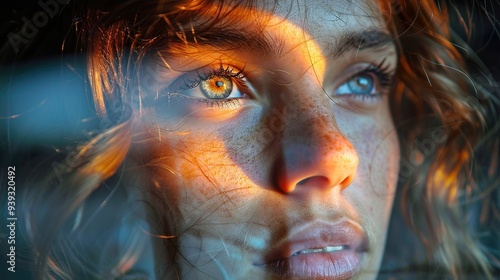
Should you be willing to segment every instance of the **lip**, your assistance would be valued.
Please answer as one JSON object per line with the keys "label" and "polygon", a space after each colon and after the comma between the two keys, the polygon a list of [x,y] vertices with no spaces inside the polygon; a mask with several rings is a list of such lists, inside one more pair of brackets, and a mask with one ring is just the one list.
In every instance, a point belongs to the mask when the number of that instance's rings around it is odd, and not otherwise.
{"label": "lip", "polygon": [[[291,278],[296,277],[302,279],[349,279],[357,273],[361,268],[364,254],[368,249],[368,239],[362,227],[357,223],[351,220],[345,219],[334,223],[318,221],[292,228],[290,233],[264,254],[263,258],[254,262],[254,265],[259,267],[270,273],[277,274],[283,277]],[[340,250],[336,250],[332,252],[320,252],[295,254],[300,251],[307,252],[311,252],[311,249],[320,249],[325,248],[328,246],[345,246]]]}

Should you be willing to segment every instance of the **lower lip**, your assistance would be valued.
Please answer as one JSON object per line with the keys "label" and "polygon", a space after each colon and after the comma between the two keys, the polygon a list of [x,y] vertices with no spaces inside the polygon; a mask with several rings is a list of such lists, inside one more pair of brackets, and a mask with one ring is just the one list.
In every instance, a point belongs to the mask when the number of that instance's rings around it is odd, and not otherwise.
{"label": "lower lip", "polygon": [[361,264],[361,253],[351,250],[344,250],[328,253],[324,253],[302,254],[284,259],[282,259],[263,265],[266,271],[288,278],[311,279],[327,279],[342,280],[351,278],[360,270]]}

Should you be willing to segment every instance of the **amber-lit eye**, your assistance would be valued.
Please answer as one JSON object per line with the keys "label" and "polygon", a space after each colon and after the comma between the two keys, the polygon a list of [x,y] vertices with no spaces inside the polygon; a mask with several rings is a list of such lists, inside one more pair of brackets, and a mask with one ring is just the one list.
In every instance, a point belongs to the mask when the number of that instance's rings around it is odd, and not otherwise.
{"label": "amber-lit eye", "polygon": [[203,95],[208,98],[213,99],[222,99],[226,98],[231,94],[233,87],[233,82],[230,77],[226,77],[216,76],[209,78],[200,82],[200,89]]}

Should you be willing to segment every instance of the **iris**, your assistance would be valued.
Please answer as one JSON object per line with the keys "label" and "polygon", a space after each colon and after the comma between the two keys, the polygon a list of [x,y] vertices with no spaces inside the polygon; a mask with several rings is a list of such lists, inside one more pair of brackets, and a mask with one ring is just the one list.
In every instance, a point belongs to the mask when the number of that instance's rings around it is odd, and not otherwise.
{"label": "iris", "polygon": [[233,88],[233,84],[232,79],[228,77],[216,76],[209,78],[200,82],[200,89],[203,95],[208,98],[213,99],[223,99],[228,97],[231,93]]}
{"label": "iris", "polygon": [[359,75],[355,77],[348,81],[347,85],[350,91],[355,94],[371,94],[373,90],[374,86],[374,82],[373,78],[369,75],[367,74],[363,74],[365,75]]}

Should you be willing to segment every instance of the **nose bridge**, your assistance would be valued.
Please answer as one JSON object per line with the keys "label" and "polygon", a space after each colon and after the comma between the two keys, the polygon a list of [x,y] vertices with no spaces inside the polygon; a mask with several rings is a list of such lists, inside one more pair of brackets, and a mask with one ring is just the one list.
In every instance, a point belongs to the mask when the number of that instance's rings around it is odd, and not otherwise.
{"label": "nose bridge", "polygon": [[334,142],[333,138],[337,137],[341,134],[337,125],[330,99],[315,77],[303,77],[297,80],[292,84],[279,91],[281,94],[280,99],[283,104],[283,112],[282,117],[285,124],[285,142],[300,142],[304,145],[308,146],[315,145],[315,142]]}
{"label": "nose bridge", "polygon": [[344,188],[348,186],[354,177],[358,162],[358,156],[349,140],[343,135],[337,126],[330,101],[320,86],[305,82],[301,86],[296,85],[285,94],[290,95],[282,97],[285,102],[283,118],[284,126],[280,160],[278,162],[277,182],[281,191],[288,193],[304,189],[332,187],[339,185]]}

